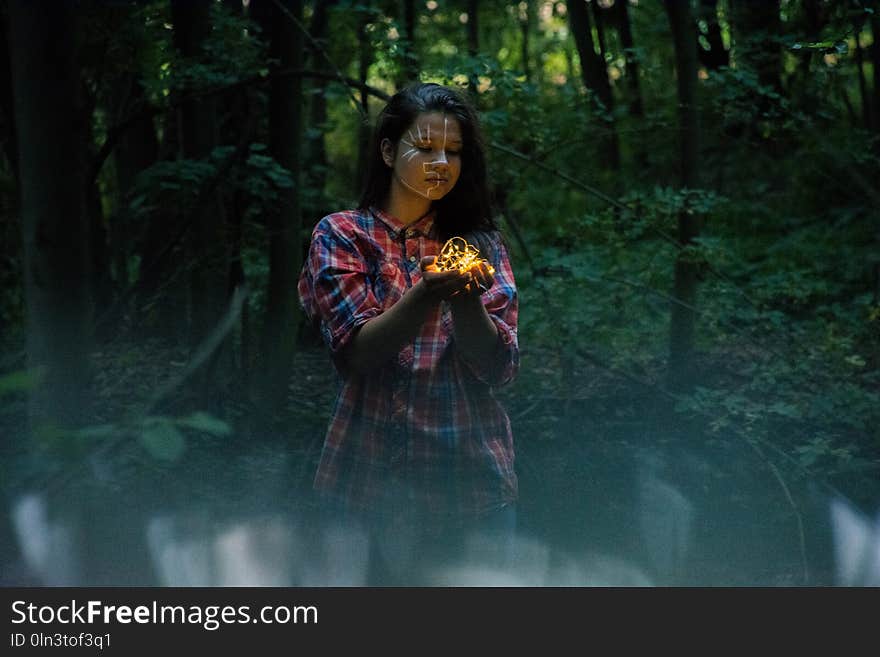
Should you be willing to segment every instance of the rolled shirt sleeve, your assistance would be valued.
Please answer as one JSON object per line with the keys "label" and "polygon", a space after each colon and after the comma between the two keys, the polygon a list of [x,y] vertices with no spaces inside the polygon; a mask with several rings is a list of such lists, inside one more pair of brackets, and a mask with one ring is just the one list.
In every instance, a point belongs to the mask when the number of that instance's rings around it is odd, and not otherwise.
{"label": "rolled shirt sleeve", "polygon": [[318,224],[313,232],[309,253],[298,286],[301,304],[310,320],[318,323],[322,337],[332,353],[337,366],[341,364],[339,358],[342,351],[363,324],[382,312],[381,306],[373,294],[368,278],[369,272],[367,264],[355,245],[353,237],[335,228],[326,218]]}

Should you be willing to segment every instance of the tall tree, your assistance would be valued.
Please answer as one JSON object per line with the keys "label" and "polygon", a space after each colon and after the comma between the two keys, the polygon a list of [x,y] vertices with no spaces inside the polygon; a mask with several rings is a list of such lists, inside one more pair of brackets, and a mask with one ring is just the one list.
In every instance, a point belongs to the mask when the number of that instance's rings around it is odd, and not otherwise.
{"label": "tall tree", "polygon": [[864,55],[861,40],[861,35],[864,25],[864,17],[857,18],[853,27],[855,46],[855,52],[858,82],[859,82],[860,97],[862,105],[862,121],[865,128],[870,130],[872,121],[871,112],[871,102],[867,88],[867,84],[864,69]]}
{"label": "tall tree", "polygon": [[[325,142],[327,115],[327,78],[319,78],[312,81],[310,86],[309,127],[309,136],[306,142],[306,161],[309,165],[308,178],[304,183],[306,188],[313,190],[320,196],[326,185],[327,156]],[[318,0],[315,4],[310,26],[311,43],[307,53],[308,57],[307,66],[317,70],[327,65],[327,37],[330,19],[330,10],[338,0]],[[324,208],[311,208],[313,216],[321,216],[324,212]]]}
{"label": "tall tree", "polygon": [[18,156],[16,143],[12,89],[11,85],[10,56],[7,40],[8,29],[7,28],[5,11],[0,10],[0,139],[2,143],[3,152],[16,180],[18,179]]}
{"label": "tall tree", "polygon": [[[209,334],[222,316],[226,302],[226,282],[228,258],[225,229],[216,199],[192,210],[191,256],[193,264],[190,282],[192,293],[192,315],[191,342],[196,345]],[[184,158],[197,160],[209,157],[216,143],[217,120],[215,103],[213,97],[198,97],[193,95],[182,104],[179,115],[180,119],[181,150]],[[174,45],[187,60],[195,61],[204,56],[204,45],[211,31],[211,0],[171,0],[171,16],[174,27]]]}
{"label": "tall tree", "polygon": [[28,366],[42,371],[42,384],[32,391],[28,410],[32,428],[47,424],[78,425],[87,418],[91,311],[89,228],[85,194],[85,131],[87,118],[83,110],[76,44],[77,15],[75,2],[56,2],[48,12],[44,5],[26,0],[8,1],[10,59],[19,168],[24,250]]}
{"label": "tall tree", "polygon": [[624,50],[626,78],[630,96],[629,109],[630,115],[641,120],[644,116],[643,104],[640,85],[640,76],[639,63],[635,51],[635,45],[632,33],[630,16],[627,2],[621,1],[615,3],[617,27],[621,44]]}
{"label": "tall tree", "polygon": [[758,2],[750,0],[729,0],[732,27],[734,32],[737,66],[749,68],[757,74],[759,83],[776,91],[781,91],[782,53],[780,38],[782,34],[782,27],[780,15],[780,0],[762,0]]}
{"label": "tall tree", "polygon": [[618,170],[620,166],[619,144],[613,117],[614,102],[606,65],[594,42],[590,12],[584,0],[568,0],[567,5],[571,29],[580,59],[582,79],[593,101],[593,106],[599,110],[603,119],[604,133],[603,137],[604,151],[608,167],[613,170]]}
{"label": "tall tree", "polygon": [[[137,239],[129,245],[139,260],[134,300],[138,331],[142,334],[159,338],[168,343],[178,343],[185,339],[188,329],[189,285],[180,283],[182,269],[187,260],[185,239],[190,230],[181,208],[170,204],[163,204],[150,214],[149,220],[137,233]],[[159,116],[155,126],[150,113],[150,100],[132,72],[133,79],[123,84],[124,76],[112,85],[122,96],[115,103],[119,115],[117,125],[123,127],[119,143],[114,153],[117,173],[124,176],[118,180],[120,192],[124,194],[133,189],[136,174],[158,160],[174,160],[182,157],[181,140],[181,113],[176,106]],[[136,41],[131,46],[132,71],[139,69],[133,63],[142,59],[150,60],[150,41],[146,34],[134,31]],[[123,220],[117,219],[111,227],[111,245],[131,240],[131,231],[125,231]],[[182,92],[176,88],[171,91],[171,99],[175,102]],[[120,249],[116,249],[116,257],[127,263]]]}
{"label": "tall tree", "polygon": [[699,21],[707,27],[703,35],[709,48],[698,47],[697,51],[700,63],[709,70],[716,70],[729,64],[729,52],[724,46],[722,35],[722,31],[718,17],[717,0],[700,0],[698,8]]}
{"label": "tall tree", "polygon": [[[196,207],[191,208],[192,216],[186,219],[192,226],[190,245],[191,272],[190,277],[191,319],[190,343],[194,346],[206,339],[219,322],[226,308],[229,261],[228,237],[219,195],[215,190],[203,190]],[[187,159],[198,160],[209,157],[217,142],[216,104],[214,97],[200,97],[193,94],[182,103],[179,113],[182,156]],[[172,0],[173,43],[187,61],[194,62],[205,56],[204,46],[211,32],[211,0]],[[220,351],[209,361],[196,377],[196,390],[202,404],[211,407],[219,401],[215,395],[224,383],[224,374],[215,370],[223,361]]]}
{"label": "tall tree", "polygon": [[531,66],[531,57],[530,50],[531,34],[533,19],[533,9],[531,0],[525,0],[519,4],[520,13],[519,16],[519,22],[521,37],[521,64],[524,76],[527,82],[531,82],[532,77]]}
{"label": "tall tree", "polygon": [[[625,81],[627,88],[629,115],[639,123],[644,119],[644,112],[640,81],[640,69],[630,22],[628,2],[618,1],[612,6],[613,15],[625,59]],[[639,169],[643,169],[647,163],[647,155],[643,140],[637,140],[633,145],[635,164]]]}
{"label": "tall tree", "polygon": [[[873,86],[872,113],[872,123],[874,131],[880,133],[880,17],[878,14],[880,7],[876,7],[874,12],[870,18],[870,23],[872,39],[871,53]],[[880,149],[880,139],[876,143],[879,151]]]}
{"label": "tall tree", "polygon": [[[116,176],[117,207],[123,207],[128,201],[138,174],[157,160],[159,145],[153,121],[146,112],[149,106],[139,75],[133,72],[124,72],[110,85],[114,96],[111,112],[115,119],[114,124],[118,125],[130,117],[134,117],[130,127],[124,131],[114,152],[114,168]],[[130,228],[120,216],[110,226],[110,244],[115,264],[118,285],[125,287],[129,284],[127,277],[127,265],[130,246]]]}
{"label": "tall tree", "polygon": [[356,189],[360,186],[360,175],[365,171],[369,156],[371,129],[368,123],[369,111],[369,94],[365,87],[368,78],[369,68],[372,64],[374,51],[370,42],[368,29],[373,17],[373,9],[372,4],[368,2],[362,9],[357,28],[358,50],[358,79],[360,86],[359,96],[361,117],[358,133],[358,156],[355,174],[356,178],[353,182]]}
{"label": "tall tree", "polygon": [[[664,0],[673,36],[677,84],[680,151],[680,180],[682,188],[693,189],[699,186],[698,173],[698,150],[699,128],[696,100],[697,86],[697,48],[696,29],[689,2],[681,2],[677,0]],[[683,257],[681,251],[675,263],[674,297],[688,306],[673,304],[671,310],[669,374],[670,384],[674,387],[683,387],[692,382],[693,374],[692,352],[695,320],[693,309],[696,301],[698,277],[698,265]],[[678,215],[678,240],[682,247],[689,245],[700,233],[700,224],[698,216],[685,207]]]}
{"label": "tall tree", "polygon": [[[466,6],[467,14],[466,30],[468,55],[474,60],[479,54],[479,4],[478,0],[467,0]],[[468,78],[468,89],[476,102],[477,98],[479,81],[476,72],[471,72]]]}
{"label": "tall tree", "polygon": [[399,88],[410,82],[417,81],[419,73],[419,65],[416,50],[416,9],[415,0],[401,0],[401,14],[403,18],[403,32],[401,36],[401,45],[403,49],[403,60],[399,78],[396,86]]}
{"label": "tall tree", "polygon": [[[606,19],[605,14],[607,10],[602,8],[598,2],[591,2],[589,6],[591,11],[593,22],[595,28],[596,44],[598,47],[598,54],[603,64],[606,60],[607,50],[605,35],[605,27]],[[607,76],[607,65],[606,67],[606,78]]]}
{"label": "tall tree", "polygon": [[[302,80],[300,76],[276,76],[271,83],[269,105],[269,149],[273,158],[290,173],[294,182],[293,187],[283,191],[277,212],[272,212],[267,219],[269,238],[269,277],[261,352],[261,398],[270,410],[281,408],[287,394],[296,346],[300,312],[296,299],[296,283],[302,264],[301,236],[302,226],[300,195],[302,137]],[[272,6],[259,9],[261,16],[270,18],[270,23],[263,28],[270,40],[270,55],[280,70],[301,69],[303,60],[303,35],[301,29],[303,17],[303,4],[301,0],[261,0],[260,4],[268,2]]]}
{"label": "tall tree", "polygon": [[[4,192],[11,199],[18,199],[20,195],[17,190],[19,182],[18,159],[15,131],[13,100],[5,6],[0,6],[0,142],[2,149],[0,156],[0,195]],[[21,260],[22,244],[19,213],[14,212],[0,212],[0,281],[12,283],[21,290],[21,276],[19,264]],[[0,313],[0,336],[12,336],[4,317]],[[0,203],[6,200],[0,196]],[[4,442],[0,439],[0,449]],[[0,345],[4,341],[0,337]]]}
{"label": "tall tree", "polygon": [[[91,271],[93,279],[91,286],[94,304],[98,308],[107,308],[112,304],[115,293],[111,269],[109,245],[100,193],[97,179],[90,177],[85,180],[86,210],[90,227],[90,250],[92,261]],[[86,150],[86,157],[91,161],[94,157],[96,149],[94,135],[93,122],[86,120],[83,146]],[[81,96],[84,102],[84,112],[86,116],[94,116],[96,107],[96,97],[83,80]],[[95,326],[95,333],[98,340],[103,339],[101,327]]]}

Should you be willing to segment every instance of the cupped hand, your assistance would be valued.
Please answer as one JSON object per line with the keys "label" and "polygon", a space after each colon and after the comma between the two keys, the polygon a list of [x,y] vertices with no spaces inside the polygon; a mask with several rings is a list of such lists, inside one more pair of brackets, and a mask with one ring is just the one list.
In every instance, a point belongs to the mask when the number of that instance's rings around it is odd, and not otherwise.
{"label": "cupped hand", "polygon": [[424,284],[429,294],[438,299],[446,300],[459,293],[467,291],[467,286],[474,279],[469,271],[462,273],[456,270],[448,271],[441,271],[436,267],[436,256],[425,256],[420,261],[420,268]]}
{"label": "cupped hand", "polygon": [[481,294],[487,292],[492,286],[494,282],[494,268],[487,262],[482,260],[470,266],[468,273],[471,277],[471,281],[466,289],[469,293]]}

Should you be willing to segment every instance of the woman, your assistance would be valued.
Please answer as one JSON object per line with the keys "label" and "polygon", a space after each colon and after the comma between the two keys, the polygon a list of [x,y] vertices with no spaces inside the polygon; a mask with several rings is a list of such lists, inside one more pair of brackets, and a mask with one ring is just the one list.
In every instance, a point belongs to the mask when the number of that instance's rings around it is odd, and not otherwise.
{"label": "woman", "polygon": [[[517,491],[512,437],[508,417],[490,390],[511,380],[518,369],[517,294],[508,256],[491,216],[484,154],[476,113],[457,92],[437,84],[415,84],[396,94],[378,116],[363,194],[357,209],[330,214],[317,224],[299,284],[300,300],[309,318],[318,323],[342,380],[315,479],[315,488],[347,514],[356,514],[405,534],[409,528],[428,540],[467,528],[512,528]],[[434,261],[447,239],[458,235],[479,246],[482,260],[465,271],[439,271]]]}

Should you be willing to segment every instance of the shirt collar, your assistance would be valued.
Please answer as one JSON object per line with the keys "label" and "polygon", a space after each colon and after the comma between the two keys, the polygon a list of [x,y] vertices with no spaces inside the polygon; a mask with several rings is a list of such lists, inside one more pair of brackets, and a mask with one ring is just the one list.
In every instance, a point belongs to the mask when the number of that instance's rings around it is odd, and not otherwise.
{"label": "shirt collar", "polygon": [[395,239],[403,232],[408,232],[407,236],[412,237],[428,235],[433,227],[436,212],[433,208],[426,214],[414,222],[407,224],[395,216],[376,207],[371,207],[370,212],[378,219],[387,226]]}

